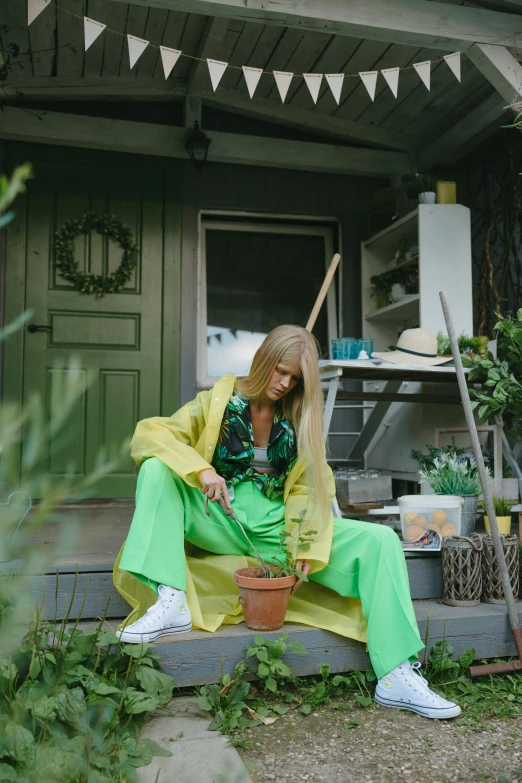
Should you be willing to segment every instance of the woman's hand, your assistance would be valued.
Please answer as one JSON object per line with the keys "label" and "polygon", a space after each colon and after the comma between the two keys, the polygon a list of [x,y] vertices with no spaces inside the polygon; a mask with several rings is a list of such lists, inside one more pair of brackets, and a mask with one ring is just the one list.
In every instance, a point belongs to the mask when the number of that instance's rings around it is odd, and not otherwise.
{"label": "woman's hand", "polygon": [[225,480],[212,469],[204,469],[197,474],[200,481],[202,493],[207,496],[209,501],[214,503],[217,502],[226,514],[230,514],[232,509],[228,492]]}
{"label": "woman's hand", "polygon": [[[304,560],[296,560],[296,566],[297,570],[301,571],[304,575],[308,576],[311,570],[311,565],[310,561]],[[291,591],[291,594],[295,593],[295,592],[303,582],[303,579],[298,579],[295,583]]]}

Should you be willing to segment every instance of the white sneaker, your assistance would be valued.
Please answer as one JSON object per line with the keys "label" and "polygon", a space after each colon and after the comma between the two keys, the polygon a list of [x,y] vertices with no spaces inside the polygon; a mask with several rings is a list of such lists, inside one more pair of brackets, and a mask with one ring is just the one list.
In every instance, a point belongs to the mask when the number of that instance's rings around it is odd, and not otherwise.
{"label": "white sneaker", "polygon": [[376,688],[375,697],[376,702],[384,706],[407,709],[427,718],[438,719],[445,719],[457,717],[462,712],[458,705],[443,698],[429,689],[427,681],[420,675],[418,670],[421,665],[419,661],[411,665],[407,660],[379,680]]}
{"label": "white sneaker", "polygon": [[153,641],[162,636],[187,632],[192,629],[191,614],[186,599],[185,592],[174,589],[161,583],[158,587],[158,598],[155,604],[147,610],[143,616],[133,623],[122,629],[116,630],[115,635],[119,637],[121,641],[131,643],[145,643]]}

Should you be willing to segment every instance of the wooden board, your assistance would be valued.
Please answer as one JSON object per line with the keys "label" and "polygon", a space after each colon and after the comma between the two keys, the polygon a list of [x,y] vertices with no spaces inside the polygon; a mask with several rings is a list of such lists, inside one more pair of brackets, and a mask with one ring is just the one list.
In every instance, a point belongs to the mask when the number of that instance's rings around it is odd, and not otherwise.
{"label": "wooden board", "polygon": [[[453,645],[455,659],[466,649],[474,648],[477,658],[503,657],[516,654],[511,637],[505,606],[482,604],[478,607],[464,608],[449,607],[433,602],[416,602],[415,607],[421,638],[426,641],[426,630],[428,626],[427,651],[437,642],[445,638]],[[216,682],[221,671],[232,673],[235,665],[245,657],[247,647],[257,634],[241,624],[236,626],[224,626],[215,633],[196,631],[158,640],[155,648],[161,655],[161,667],[173,677],[177,687]],[[296,624],[286,624],[282,630],[263,634],[266,639],[276,639],[282,631],[290,635],[287,641],[298,641],[308,650],[306,655],[289,654],[284,658],[297,676],[319,674],[321,664],[328,664],[333,672],[367,669],[370,662],[363,644],[326,631]],[[522,601],[516,605],[522,621]]]}

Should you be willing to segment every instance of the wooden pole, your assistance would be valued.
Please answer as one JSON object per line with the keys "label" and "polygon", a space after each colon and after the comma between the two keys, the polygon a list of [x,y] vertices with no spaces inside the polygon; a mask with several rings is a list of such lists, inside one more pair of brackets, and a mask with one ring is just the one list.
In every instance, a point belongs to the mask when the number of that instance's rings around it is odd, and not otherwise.
{"label": "wooden pole", "polygon": [[492,537],[497,560],[512,633],[519,660],[506,663],[472,667],[471,672],[472,676],[486,673],[510,671],[522,668],[522,632],[519,625],[518,614],[511,586],[501,539],[494,510],[491,493],[472,409],[456,334],[445,291],[440,291],[440,296],[453,356],[465,417],[471,440],[487,513],[489,519]]}
{"label": "wooden pole", "polygon": [[309,331],[312,331],[319,313],[338,265],[341,257],[339,253],[335,253],[333,257],[321,288],[305,328]]}

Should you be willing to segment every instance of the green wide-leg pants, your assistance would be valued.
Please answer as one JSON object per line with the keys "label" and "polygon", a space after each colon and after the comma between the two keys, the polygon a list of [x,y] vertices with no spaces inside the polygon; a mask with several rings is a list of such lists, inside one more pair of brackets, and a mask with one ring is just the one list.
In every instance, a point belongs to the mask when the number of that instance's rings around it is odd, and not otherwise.
{"label": "green wide-leg pants", "polygon": [[[335,519],[331,553],[328,565],[308,578],[346,597],[360,599],[367,626],[367,644],[373,667],[379,679],[406,659],[415,660],[418,652],[424,646],[420,638],[411,599],[405,559],[398,536],[389,527],[353,520]],[[184,539],[204,550],[218,554],[253,556],[251,548],[238,527],[223,512],[217,504],[209,503],[210,518],[205,515],[203,495],[199,489],[189,486],[160,460],[153,457],[145,461],[139,471],[136,494],[136,509],[120,561],[119,566],[156,590],[160,582],[185,591],[185,570]],[[279,542],[279,534],[284,528],[284,501],[267,499],[251,480],[236,485],[233,506],[236,515],[262,557],[269,562]]]}

